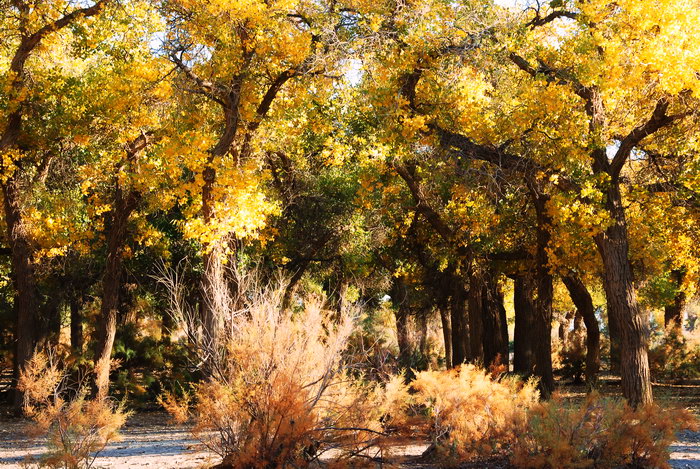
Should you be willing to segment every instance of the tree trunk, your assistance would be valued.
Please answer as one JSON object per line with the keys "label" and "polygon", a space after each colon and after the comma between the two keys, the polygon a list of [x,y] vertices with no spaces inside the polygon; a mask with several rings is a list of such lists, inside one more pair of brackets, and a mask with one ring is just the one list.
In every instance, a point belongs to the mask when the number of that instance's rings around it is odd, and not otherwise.
{"label": "tree trunk", "polygon": [[485,354],[484,345],[484,334],[482,290],[482,282],[478,275],[472,273],[469,280],[468,303],[469,317],[469,329],[472,339],[470,342],[469,357],[469,361],[475,363],[485,363],[484,354]]}
{"label": "tree trunk", "polygon": [[606,304],[608,319],[608,331],[610,344],[609,355],[609,371],[613,374],[620,375],[620,329],[616,319],[612,312],[612,308],[610,300],[608,299],[606,294]]}
{"label": "tree trunk", "polygon": [[[222,252],[220,242],[216,241],[213,245],[208,243],[202,246],[203,252],[202,257],[203,269],[200,281],[200,291],[201,297],[200,310],[202,329],[200,346],[204,356],[203,362],[206,374],[212,372],[212,361],[216,354],[219,328],[218,326],[217,303],[220,303],[222,291],[220,291],[224,284],[221,262]],[[214,220],[213,202],[213,189],[216,176],[216,172],[210,160],[203,172],[202,207],[202,214],[205,225],[210,225]]]}
{"label": "tree trunk", "polygon": [[111,356],[116,332],[123,259],[123,253],[126,237],[129,217],[136,205],[136,195],[132,193],[126,196],[122,194],[121,190],[117,189],[114,205],[107,227],[107,250],[105,270],[102,281],[102,299],[96,332],[97,336],[95,371],[95,384],[96,394],[99,399],[107,398],[109,389],[109,377],[111,365]]}
{"label": "tree trunk", "polygon": [[82,355],[84,343],[83,326],[82,322],[81,303],[77,295],[71,297],[69,304],[70,312],[70,329],[71,349],[76,356]]}
{"label": "tree trunk", "polygon": [[[15,292],[15,310],[16,314],[15,331],[15,379],[18,379],[34,352],[36,344],[35,328],[40,305],[37,282],[35,275],[33,261],[33,250],[23,225],[19,196],[18,181],[13,176],[2,185],[4,200],[5,221],[8,232],[8,242],[11,252],[11,262]],[[14,407],[20,412],[23,401],[23,395],[17,390],[14,397]]]}
{"label": "tree trunk", "polygon": [[591,296],[583,282],[579,277],[572,275],[563,275],[562,280],[567,289],[572,300],[577,309],[578,314],[581,316],[586,327],[586,345],[587,347],[585,376],[587,385],[591,388],[596,386],[598,373],[600,368],[600,331]]}
{"label": "tree trunk", "polygon": [[452,345],[451,338],[452,332],[451,328],[450,319],[447,309],[443,307],[440,307],[439,312],[441,321],[443,336],[445,352],[445,365],[447,369],[453,368],[452,353]]}
{"label": "tree trunk", "polygon": [[446,279],[447,275],[443,272],[436,270],[432,272],[430,285],[435,295],[436,301],[436,306],[439,311],[441,322],[445,353],[445,365],[448,370],[454,366],[452,348],[452,329],[450,320],[449,303],[449,298],[450,294],[449,287],[449,283]]}
{"label": "tree trunk", "polygon": [[620,340],[620,369],[623,395],[632,407],[653,402],[648,357],[648,321],[640,311],[633,282],[633,276],[628,254],[628,234],[618,181],[612,181],[607,191],[606,207],[614,223],[595,238],[604,266],[604,286],[609,307],[610,323],[615,322],[619,328]]}
{"label": "tree trunk", "polygon": [[541,192],[535,183],[528,182],[535,208],[537,220],[536,235],[535,280],[537,296],[534,303],[534,320],[533,325],[535,340],[534,348],[535,352],[535,375],[539,377],[539,386],[542,398],[548,399],[554,390],[554,381],[551,354],[551,331],[553,292],[553,280],[550,270],[548,252],[551,237],[550,228],[552,221],[548,213],[546,205],[549,199],[548,195]]}
{"label": "tree trunk", "polygon": [[422,359],[425,359],[427,357],[428,349],[428,321],[430,310],[422,310],[416,319],[418,332],[418,350],[420,353]]}
{"label": "tree trunk", "polygon": [[483,363],[486,367],[497,364],[508,366],[509,361],[508,340],[508,336],[505,309],[503,303],[503,296],[498,287],[497,280],[490,271],[484,278],[484,283],[482,287],[481,302],[481,313],[483,328]]}
{"label": "tree trunk", "polygon": [[50,291],[46,300],[41,303],[38,325],[36,341],[39,348],[48,348],[57,346],[59,344],[61,325],[61,318],[60,309],[62,301],[62,295],[57,291]]}
{"label": "tree trunk", "polygon": [[409,328],[408,313],[404,307],[398,307],[395,311],[395,316],[397,335],[397,339],[399,351],[399,362],[402,367],[411,367],[411,357],[412,351]]}
{"label": "tree trunk", "polygon": [[533,329],[534,303],[534,286],[531,278],[523,276],[517,276],[514,281],[514,307],[515,317],[514,340],[514,358],[513,362],[514,372],[522,374],[525,376],[531,376],[534,371],[534,345],[535,341],[532,335]]}
{"label": "tree trunk", "polygon": [[410,367],[410,359],[412,352],[412,345],[410,340],[409,321],[410,308],[407,287],[402,277],[395,277],[392,285],[391,296],[394,309],[397,339],[399,351],[399,363],[401,367]]}
{"label": "tree trunk", "polygon": [[457,275],[453,275],[451,279],[452,287],[452,292],[450,300],[450,314],[452,353],[453,366],[457,366],[464,363],[469,360],[470,343],[474,341],[469,340],[470,329],[468,321],[472,316],[467,317],[466,298],[466,291],[461,277]]}
{"label": "tree trunk", "polygon": [[666,305],[664,311],[664,324],[666,328],[672,327],[680,329],[683,323],[683,313],[687,302],[686,293],[681,289],[685,274],[682,270],[676,270],[671,271],[671,278],[676,288],[676,293],[672,304]]}

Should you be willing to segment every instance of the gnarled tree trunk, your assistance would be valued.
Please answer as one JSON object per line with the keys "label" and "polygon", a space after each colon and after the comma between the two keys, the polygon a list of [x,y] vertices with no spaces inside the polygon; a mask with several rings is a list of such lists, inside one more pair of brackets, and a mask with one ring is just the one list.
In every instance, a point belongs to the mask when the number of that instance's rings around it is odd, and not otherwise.
{"label": "gnarled tree trunk", "polygon": [[606,207],[613,220],[612,225],[595,238],[604,266],[604,286],[609,307],[610,323],[615,322],[619,328],[620,344],[620,370],[623,394],[632,407],[653,402],[648,357],[648,319],[644,317],[639,307],[634,286],[632,270],[628,255],[629,248],[627,227],[618,182],[613,181],[607,191]]}

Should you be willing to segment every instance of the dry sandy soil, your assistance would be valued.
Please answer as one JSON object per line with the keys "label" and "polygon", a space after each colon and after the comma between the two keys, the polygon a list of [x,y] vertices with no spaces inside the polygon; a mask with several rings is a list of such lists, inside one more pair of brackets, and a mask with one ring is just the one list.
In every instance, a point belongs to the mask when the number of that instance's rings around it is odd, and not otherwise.
{"label": "dry sandy soil", "polygon": [[[172,425],[164,412],[135,413],[122,431],[123,437],[121,441],[109,445],[95,462],[95,468],[206,468],[218,462],[217,456],[209,452],[191,437],[187,427]],[[0,468],[20,468],[22,460],[28,455],[36,457],[42,453],[43,447],[26,439],[23,434],[21,421],[4,418],[0,414]],[[671,447],[671,465],[673,469],[700,469],[700,432],[682,432]],[[654,396],[660,402],[670,402],[688,407],[700,416],[700,382],[687,385],[654,385]],[[392,449],[393,455],[401,455],[404,462],[401,466],[406,469],[431,469],[435,467],[417,462],[420,455],[428,446],[417,441],[414,445]],[[564,385],[559,388],[565,399],[574,401],[583,400],[586,391],[582,386]],[[603,394],[613,396],[619,395],[619,378],[606,377],[601,380],[599,391]]]}
{"label": "dry sandy soil", "polygon": [[[208,451],[197,441],[192,439],[187,427],[169,424],[167,414],[155,412],[146,414],[138,414],[131,418],[122,431],[122,440],[109,445],[99,456],[95,463],[96,468],[124,469],[129,468],[205,468],[216,464],[219,460],[216,455]],[[28,441],[23,435],[24,422],[16,420],[0,420],[0,468],[21,468],[23,460],[27,457],[39,457],[44,449],[40,444]],[[402,455],[402,459],[416,459],[428,446],[423,444],[395,448],[393,453]],[[414,468],[420,465],[410,464]]]}
{"label": "dry sandy soil", "polygon": [[[110,444],[95,462],[95,467],[120,469],[133,468],[198,468],[207,467],[217,462],[216,455],[208,452],[196,441],[192,440],[186,427],[169,425],[165,414],[159,413],[137,414],[127,425],[123,432],[123,439],[119,442]],[[22,434],[23,423],[16,420],[0,421],[0,467],[20,468],[22,460],[28,455],[39,456],[43,449],[40,445],[28,441]],[[683,432],[672,447],[671,464],[674,469],[700,469],[700,432]],[[430,466],[415,463],[415,461],[427,445],[416,444],[412,446],[396,448],[395,454],[402,454],[407,462],[404,466],[413,468]]]}

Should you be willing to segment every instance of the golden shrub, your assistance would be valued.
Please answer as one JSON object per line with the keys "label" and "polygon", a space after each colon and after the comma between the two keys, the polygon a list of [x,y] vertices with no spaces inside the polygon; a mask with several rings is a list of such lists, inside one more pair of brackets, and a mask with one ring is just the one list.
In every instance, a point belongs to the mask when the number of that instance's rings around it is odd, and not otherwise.
{"label": "golden shrub", "polygon": [[128,415],[123,406],[107,398],[89,400],[87,387],[79,383],[72,387],[67,384],[67,374],[58,364],[54,353],[40,351],[33,356],[21,374],[17,387],[24,394],[24,410],[26,415],[32,419],[32,424],[28,429],[30,436],[46,438],[48,452],[37,461],[43,467],[76,469],[91,467],[98,455],[108,443],[119,438],[119,430],[124,424]]}
{"label": "golden shrub", "polygon": [[535,405],[528,413],[527,431],[521,435],[515,448],[512,462],[516,467],[531,468],[613,468],[617,467],[668,468],[669,447],[678,430],[696,428],[695,418],[686,409],[674,408],[663,409],[658,403],[633,409],[620,400],[602,398],[595,393],[590,395],[582,405],[567,404],[562,398],[556,396],[552,400]]}
{"label": "golden shrub", "polygon": [[[344,464],[358,454],[376,454],[383,450],[382,439],[387,422],[400,421],[406,392],[399,378],[391,380],[386,387],[367,382],[347,371],[350,367],[342,355],[353,327],[353,315],[325,311],[319,301],[308,300],[302,309],[293,313],[282,309],[278,294],[260,296],[246,308],[246,314],[235,316],[225,346],[225,351],[214,366],[214,376],[195,387],[190,415],[195,422],[193,434],[209,448],[222,457],[224,467],[245,468],[293,467],[306,464],[330,452],[329,457],[337,464]],[[164,395],[161,400],[165,407],[179,419],[183,421],[183,406],[171,395]]]}
{"label": "golden shrub", "polygon": [[472,365],[464,365],[458,369],[446,371],[428,371],[418,373],[412,387],[416,392],[416,400],[427,407],[430,417],[431,435],[440,457],[460,461],[483,459],[506,455],[518,436],[526,427],[526,414],[528,409],[536,405],[539,395],[534,381],[523,382],[513,377],[498,377]]}

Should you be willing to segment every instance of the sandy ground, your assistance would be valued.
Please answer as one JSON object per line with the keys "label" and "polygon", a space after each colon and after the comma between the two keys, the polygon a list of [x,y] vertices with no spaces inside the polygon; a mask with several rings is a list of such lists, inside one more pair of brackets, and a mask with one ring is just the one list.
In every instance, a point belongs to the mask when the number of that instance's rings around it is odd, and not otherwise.
{"label": "sandy ground", "polygon": [[[167,424],[167,416],[157,413],[132,419],[123,430],[123,437],[121,441],[110,444],[95,462],[95,468],[205,468],[218,462],[217,456],[205,450],[197,441],[192,439],[186,427]],[[28,455],[38,457],[44,449],[41,445],[29,441],[22,434],[22,421],[0,421],[0,468],[21,468],[23,459]],[[673,469],[700,469],[700,432],[683,432],[671,448],[671,465]],[[418,444],[394,449],[393,454],[401,454],[409,460],[420,455],[426,446]],[[405,467],[429,467],[425,465],[410,464]]]}
{"label": "sandy ground", "polygon": [[[168,424],[166,415],[156,414],[131,420],[122,431],[122,439],[109,445],[99,456],[94,467],[107,468],[193,468],[207,467],[217,462],[216,455],[209,452],[192,438],[187,428]],[[27,456],[38,457],[44,449],[40,444],[28,441],[22,434],[23,423],[18,421],[0,421],[0,467],[20,468],[22,460]]]}

